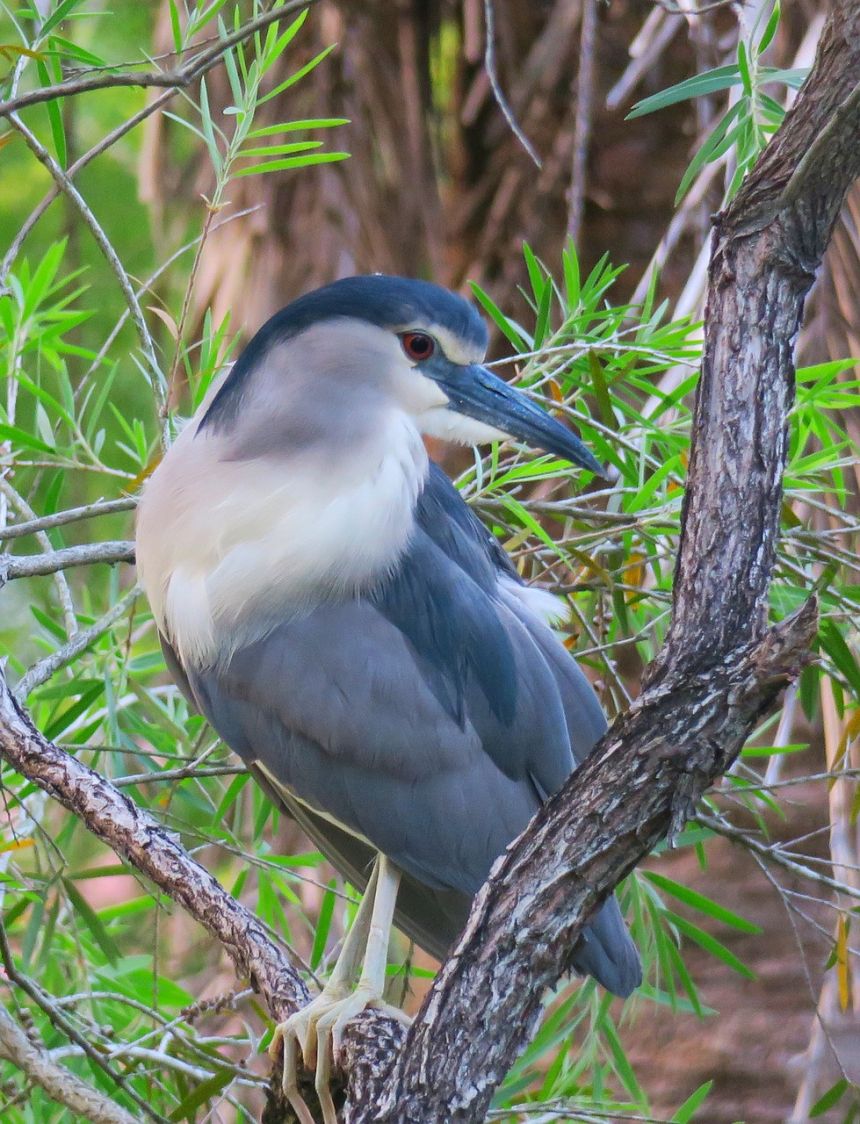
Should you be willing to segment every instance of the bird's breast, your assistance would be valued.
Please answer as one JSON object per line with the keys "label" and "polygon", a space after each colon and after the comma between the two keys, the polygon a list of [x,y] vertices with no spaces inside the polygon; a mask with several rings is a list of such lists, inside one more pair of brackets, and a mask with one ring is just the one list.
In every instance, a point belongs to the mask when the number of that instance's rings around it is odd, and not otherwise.
{"label": "bird's breast", "polygon": [[429,465],[420,435],[407,417],[393,411],[371,441],[332,451],[329,463],[315,455],[231,459],[223,438],[203,433],[195,438],[192,422],[172,447],[146,487],[138,510],[137,553],[140,577],[160,628],[170,639],[183,662],[205,667],[227,658],[238,647],[262,637],[291,613],[300,613],[331,597],[355,595],[396,564],[406,547],[413,527],[415,505]]}

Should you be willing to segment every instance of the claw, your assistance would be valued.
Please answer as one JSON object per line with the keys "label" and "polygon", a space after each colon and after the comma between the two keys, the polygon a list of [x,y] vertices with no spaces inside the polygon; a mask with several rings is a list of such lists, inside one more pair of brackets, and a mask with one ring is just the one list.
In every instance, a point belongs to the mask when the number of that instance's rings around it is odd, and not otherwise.
{"label": "claw", "polygon": [[308,1005],[277,1026],[269,1050],[270,1057],[276,1059],[279,1047],[283,1044],[283,1064],[282,1087],[301,1124],[314,1124],[313,1118],[299,1090],[298,1079],[299,1051],[305,1068],[315,1068],[315,1087],[322,1111],[324,1124],[337,1124],[337,1115],[330,1089],[332,1071],[339,1054],[345,1029],[348,1023],[365,1009],[372,1006],[408,1025],[412,1020],[401,1011],[384,1002],[373,987],[361,984],[353,993],[344,995],[342,989],[324,991]]}
{"label": "claw", "polygon": [[[276,1027],[269,1052],[276,1061],[279,1048],[283,1046],[282,1089],[301,1124],[314,1124],[313,1118],[300,1092],[298,1081],[299,1050],[305,1067],[315,1069],[315,1086],[325,1124],[337,1124],[336,1111],[330,1089],[332,1070],[337,1063],[344,1030],[349,1021],[369,1006],[381,1008],[392,1016],[409,1023],[408,1017],[382,1000],[385,978],[386,956],[400,874],[381,853],[377,858],[367,888],[330,979],[321,993],[309,1004]],[[358,988],[350,990],[358,966],[362,945],[364,956]]]}

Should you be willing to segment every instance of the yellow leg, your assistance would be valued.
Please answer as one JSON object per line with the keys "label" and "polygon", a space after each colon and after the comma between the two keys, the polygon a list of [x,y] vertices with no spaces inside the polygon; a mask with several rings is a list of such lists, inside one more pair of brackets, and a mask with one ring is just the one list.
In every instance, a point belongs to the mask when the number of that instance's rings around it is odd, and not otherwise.
{"label": "yellow leg", "polygon": [[[337,1124],[336,1113],[330,1090],[332,1059],[339,1049],[346,1024],[368,1006],[382,1007],[392,1016],[409,1023],[408,1016],[383,1002],[387,954],[400,873],[384,855],[378,855],[366,891],[331,976],[319,996],[276,1028],[270,1050],[273,1058],[283,1042],[283,1090],[302,1124],[313,1124],[313,1119],[298,1089],[298,1053],[300,1049],[306,1067],[316,1064],[315,1085],[326,1124]],[[356,990],[350,991],[363,946],[364,953],[361,975]]]}

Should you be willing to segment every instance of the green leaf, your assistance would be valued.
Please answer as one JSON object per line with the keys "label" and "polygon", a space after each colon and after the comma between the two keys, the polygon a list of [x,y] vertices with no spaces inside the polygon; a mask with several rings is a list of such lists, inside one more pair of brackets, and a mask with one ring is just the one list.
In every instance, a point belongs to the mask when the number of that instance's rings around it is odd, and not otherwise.
{"label": "green leaf", "polygon": [[744,102],[738,101],[727,112],[717,124],[690,163],[683,176],[675,197],[675,206],[679,204],[701,169],[708,163],[717,160],[733,143],[744,123],[740,121],[734,124],[744,108]]}
{"label": "green leaf", "polygon": [[0,422],[0,439],[9,440],[16,444],[47,454],[56,454],[56,448],[46,444],[31,434],[19,428]]}
{"label": "green leaf", "polygon": [[666,909],[665,915],[682,933],[701,947],[715,958],[720,960],[740,975],[752,980],[757,978],[754,972],[718,940],[686,919]]}
{"label": "green leaf", "polygon": [[336,45],[332,44],[321,51],[303,67],[266,94],[258,99],[258,107],[290,88],[313,70],[331,53]]}
{"label": "green leaf", "polygon": [[812,1118],[822,1115],[840,1100],[849,1087],[848,1079],[842,1078],[835,1083],[809,1110],[809,1116]]}
{"label": "green leaf", "polygon": [[651,113],[682,101],[699,97],[732,87],[741,81],[739,67],[732,64],[706,71],[685,80],[638,102],[626,116],[628,120]]}
{"label": "green leaf", "polygon": [[742,752],[743,758],[769,757],[800,752],[809,749],[809,743],[798,743],[794,744],[788,744],[781,746],[760,746],[754,745],[745,747]]}
{"label": "green leaf", "polygon": [[483,309],[500,330],[505,337],[517,351],[529,350],[530,341],[523,335],[517,325],[504,314],[492,299],[478,284],[473,282],[470,286],[474,297]]}
{"label": "green leaf", "polygon": [[743,932],[752,933],[761,933],[761,927],[757,925],[692,889],[653,871],[644,871],[644,877],[666,893],[705,914]]}
{"label": "green leaf", "polygon": [[63,876],[62,881],[73,908],[83,922],[110,963],[116,963],[120,958],[119,950],[110,936],[101,919],[92,907],[69,878]]}
{"label": "green leaf", "polygon": [[600,1028],[603,1036],[609,1047],[616,1070],[626,1090],[633,1099],[641,1103],[646,1101],[645,1095],[636,1078],[635,1073],[618,1036],[614,1023],[608,1015],[601,1021]]}
{"label": "green leaf", "polygon": [[350,123],[349,119],[343,118],[311,118],[292,121],[259,128],[251,131],[247,134],[249,139],[257,139],[281,134],[287,132],[342,126]]}
{"label": "green leaf", "polygon": [[[61,109],[61,99],[51,99],[45,103],[57,160],[58,164],[64,169],[67,165],[67,147]],[[52,80],[45,62],[40,59],[36,64],[37,71],[42,86],[48,86],[52,84]]]}
{"label": "green leaf", "polygon": [[169,0],[169,13],[173,42],[174,51],[178,54],[182,51],[183,45],[183,39],[180,16],[176,0]]}
{"label": "green leaf", "polygon": [[704,1101],[707,1097],[714,1083],[712,1079],[701,1085],[679,1108],[672,1118],[670,1124],[686,1124],[693,1119],[694,1114],[696,1110]]}
{"label": "green leaf", "polygon": [[319,140],[308,140],[304,141],[248,148],[240,151],[239,156],[244,158],[257,157],[269,157],[280,156],[298,152],[314,150],[321,148],[324,142]]}
{"label": "green leaf", "polygon": [[234,174],[238,177],[265,173],[320,164],[342,161],[349,158],[349,153],[343,152],[327,152],[323,153],[313,153],[270,161],[237,170]]}
{"label": "green leaf", "polygon": [[782,83],[794,89],[800,88],[810,73],[808,68],[785,69],[781,68],[762,67],[759,72],[760,78],[764,81]]}
{"label": "green leaf", "polygon": [[751,97],[753,92],[753,86],[749,60],[746,45],[743,40],[739,40],[737,47],[737,52],[738,68],[742,82],[744,91],[747,97]]}
{"label": "green leaf", "polygon": [[81,692],[76,702],[51,721],[45,728],[44,733],[49,740],[55,740],[62,733],[70,727],[79,716],[83,714],[104,691],[104,685],[103,681],[98,681],[90,688]]}
{"label": "green leaf", "polygon": [[82,0],[62,0],[41,26],[40,33],[41,37],[45,37],[74,11],[82,2]]}
{"label": "green leaf", "polygon": [[770,45],[775,35],[779,25],[781,13],[780,0],[775,0],[774,6],[761,37],[757,45],[757,54],[763,54]]}
{"label": "green leaf", "polygon": [[170,1121],[181,1121],[186,1118],[191,1123],[195,1118],[195,1110],[220,1093],[230,1082],[234,1076],[233,1071],[227,1068],[219,1071],[209,1078],[203,1081],[189,1094],[180,1103],[169,1116]]}
{"label": "green leaf", "polygon": [[50,39],[51,48],[59,48],[58,53],[64,56],[73,58],[77,61],[88,66],[105,66],[107,60],[58,35],[53,35]]}
{"label": "green leaf", "polygon": [[857,701],[860,701],[860,667],[854,654],[843,637],[838,625],[834,619],[829,618],[822,622],[819,642],[836,667],[845,678]]}
{"label": "green leaf", "polygon": [[604,370],[596,353],[592,349],[588,353],[589,370],[591,377],[592,387],[598,407],[601,422],[609,429],[618,430],[618,423],[614,411]]}
{"label": "green leaf", "polygon": [[336,898],[335,891],[336,882],[332,879],[329,883],[321,904],[310,959],[311,969],[316,970],[322,960],[325,950],[331,925]]}

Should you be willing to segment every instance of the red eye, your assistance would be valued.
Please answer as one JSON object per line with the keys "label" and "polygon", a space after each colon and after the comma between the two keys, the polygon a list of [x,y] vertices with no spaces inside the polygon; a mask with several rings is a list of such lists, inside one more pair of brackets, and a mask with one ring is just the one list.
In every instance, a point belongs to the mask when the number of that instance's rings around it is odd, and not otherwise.
{"label": "red eye", "polygon": [[435,340],[428,334],[421,332],[404,332],[400,337],[403,349],[407,357],[415,362],[419,362],[429,359],[434,353],[436,346]]}

